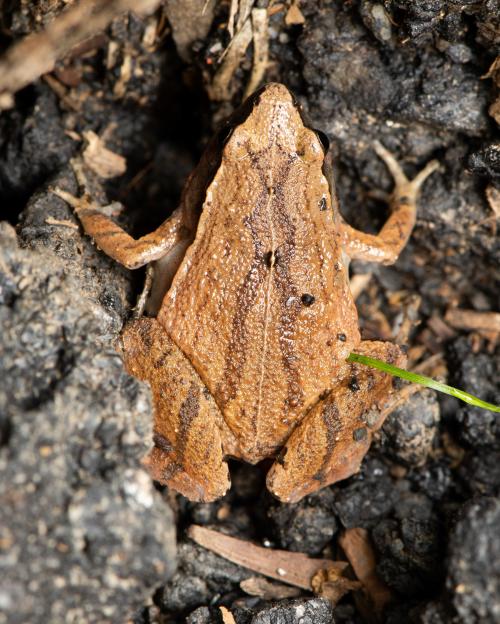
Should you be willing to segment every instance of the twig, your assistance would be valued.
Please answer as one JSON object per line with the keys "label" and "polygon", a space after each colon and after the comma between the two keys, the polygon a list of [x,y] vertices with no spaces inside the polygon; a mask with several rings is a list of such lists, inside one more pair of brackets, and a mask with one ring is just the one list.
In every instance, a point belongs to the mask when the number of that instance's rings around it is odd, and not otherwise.
{"label": "twig", "polygon": [[339,544],[344,551],[357,577],[362,583],[364,587],[364,591],[371,603],[371,607],[375,610],[376,615],[380,616],[386,605],[390,602],[392,595],[390,589],[376,576],[376,563],[374,551],[370,541],[368,533],[365,529],[359,528],[347,529],[339,539]]}
{"label": "twig", "polygon": [[311,579],[320,569],[336,569],[340,575],[347,566],[347,562],[324,559],[313,559],[302,553],[291,552],[260,547],[249,542],[228,536],[213,530],[193,524],[188,531],[188,535],[197,543],[236,564],[279,581],[311,591]]}
{"label": "twig", "polygon": [[451,308],[446,313],[445,320],[448,324],[457,329],[496,332],[500,332],[500,313],[494,312],[480,312],[472,310],[467,310],[456,308]]}
{"label": "twig", "polygon": [[269,38],[268,29],[268,18],[267,9],[254,8],[251,14],[253,41],[253,62],[251,74],[245,90],[244,97],[247,97],[254,92],[259,85],[263,78],[268,65]]}
{"label": "twig", "polygon": [[45,223],[49,225],[54,225],[58,226],[65,227],[77,230],[79,229],[79,226],[75,223],[68,220],[62,220],[56,219],[53,217],[49,216],[45,219]]}

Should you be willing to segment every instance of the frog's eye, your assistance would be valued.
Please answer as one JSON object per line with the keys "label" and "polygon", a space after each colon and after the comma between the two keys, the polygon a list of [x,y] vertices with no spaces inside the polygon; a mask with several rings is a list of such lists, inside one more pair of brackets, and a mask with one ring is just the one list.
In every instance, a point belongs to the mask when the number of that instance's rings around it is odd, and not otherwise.
{"label": "frog's eye", "polygon": [[323,146],[316,134],[316,133],[306,128],[304,128],[298,137],[297,144],[297,155],[306,163],[312,163],[318,161],[322,161],[324,157]]}
{"label": "frog's eye", "polygon": [[224,148],[225,153],[238,160],[247,156],[248,156],[248,150],[250,138],[246,132],[245,132],[241,128],[233,130],[226,141]]}
{"label": "frog's eye", "polygon": [[322,145],[325,155],[328,151],[330,146],[330,142],[328,137],[325,133],[320,130],[316,129],[314,129],[314,131]]}

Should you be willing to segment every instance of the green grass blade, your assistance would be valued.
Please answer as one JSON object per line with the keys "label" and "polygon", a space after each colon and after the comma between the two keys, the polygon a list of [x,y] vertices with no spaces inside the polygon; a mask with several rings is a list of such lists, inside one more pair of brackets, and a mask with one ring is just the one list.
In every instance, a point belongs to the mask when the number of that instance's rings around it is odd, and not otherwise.
{"label": "green grass blade", "polygon": [[383,371],[395,376],[411,382],[416,383],[452,396],[474,406],[489,410],[493,412],[500,413],[500,406],[495,405],[482,400],[468,393],[437,381],[431,378],[399,368],[380,360],[355,353],[351,353],[347,359],[348,361],[363,364]]}

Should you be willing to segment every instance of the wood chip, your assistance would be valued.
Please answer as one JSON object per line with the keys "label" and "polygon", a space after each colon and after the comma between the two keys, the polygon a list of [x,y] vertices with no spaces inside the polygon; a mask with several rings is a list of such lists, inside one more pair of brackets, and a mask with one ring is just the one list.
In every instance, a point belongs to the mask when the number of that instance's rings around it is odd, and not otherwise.
{"label": "wood chip", "polygon": [[159,0],[86,0],[71,7],[64,11],[48,25],[45,31],[31,35],[12,45],[0,59],[0,109],[13,105],[13,94],[54,68],[55,62],[66,55],[75,47],[97,32],[106,28],[110,21],[125,11],[132,10],[138,14],[147,14],[153,12],[159,4]]}
{"label": "wood chip", "polygon": [[255,572],[282,582],[311,591],[311,579],[321,569],[332,569],[337,570],[339,574],[346,569],[348,564],[343,561],[334,561],[326,559],[314,559],[302,553],[290,552],[282,550],[275,550],[258,546],[246,541],[231,537],[210,529],[193,524],[188,530],[189,537],[203,547],[232,562]]}
{"label": "wood chip", "polygon": [[472,331],[474,330],[479,331],[483,330],[489,332],[500,332],[500,313],[494,312],[480,312],[473,310],[468,310],[456,308],[451,308],[446,312],[445,321],[454,328],[459,329]]}
{"label": "wood chip", "polygon": [[294,25],[301,25],[305,23],[305,19],[302,13],[299,8],[298,1],[296,0],[291,5],[287,12],[285,18],[285,22],[287,26]]}
{"label": "wood chip", "polygon": [[126,159],[122,156],[117,154],[106,148],[101,138],[92,131],[85,131],[83,135],[88,144],[83,153],[83,159],[86,165],[100,177],[104,179],[113,178],[124,174],[126,170]]}
{"label": "wood chip", "polygon": [[372,608],[377,615],[381,615],[385,607],[392,600],[392,594],[390,590],[379,578],[376,574],[376,563],[375,554],[367,530],[360,528],[354,528],[345,530],[339,540],[339,544],[344,551],[357,577],[363,585],[364,593],[368,599],[370,604],[367,604],[368,614]]}
{"label": "wood chip", "polygon": [[222,617],[223,624],[236,624],[234,617],[230,611],[225,607],[221,606],[219,607]]}

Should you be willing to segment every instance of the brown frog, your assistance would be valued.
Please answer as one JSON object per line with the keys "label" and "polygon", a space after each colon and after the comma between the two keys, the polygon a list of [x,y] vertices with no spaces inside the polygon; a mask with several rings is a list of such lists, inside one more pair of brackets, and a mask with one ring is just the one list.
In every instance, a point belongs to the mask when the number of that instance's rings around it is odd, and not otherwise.
{"label": "brown frog", "polygon": [[318,134],[306,126],[292,95],[282,84],[269,84],[251,97],[231,120],[231,131],[215,138],[185,186],[180,207],[154,232],[135,241],[93,204],[58,191],[75,209],[85,229],[103,251],[132,270],[153,261],[154,279],[146,308],[153,316],[138,318],[127,325],[119,342],[127,371],[150,384],[154,403],[154,447],[145,462],[154,478],[195,501],[211,501],[223,495],[231,485],[226,460],[229,456],[255,464],[265,458],[275,458],[266,479],[269,490],[282,501],[293,502],[322,487],[354,474],[368,449],[373,431],[382,425],[381,409],[392,387],[390,375],[345,361],[351,350],[402,366],[406,359],[397,344],[360,340],[356,308],[348,286],[348,258],[360,258],[388,264],[394,262],[406,243],[415,222],[417,193],[423,181],[438,165],[431,162],[413,181],[408,181],[392,156],[379,145],[375,147],[396,180],[389,218],[377,236],[361,233],[343,222],[326,171],[326,153]]}

